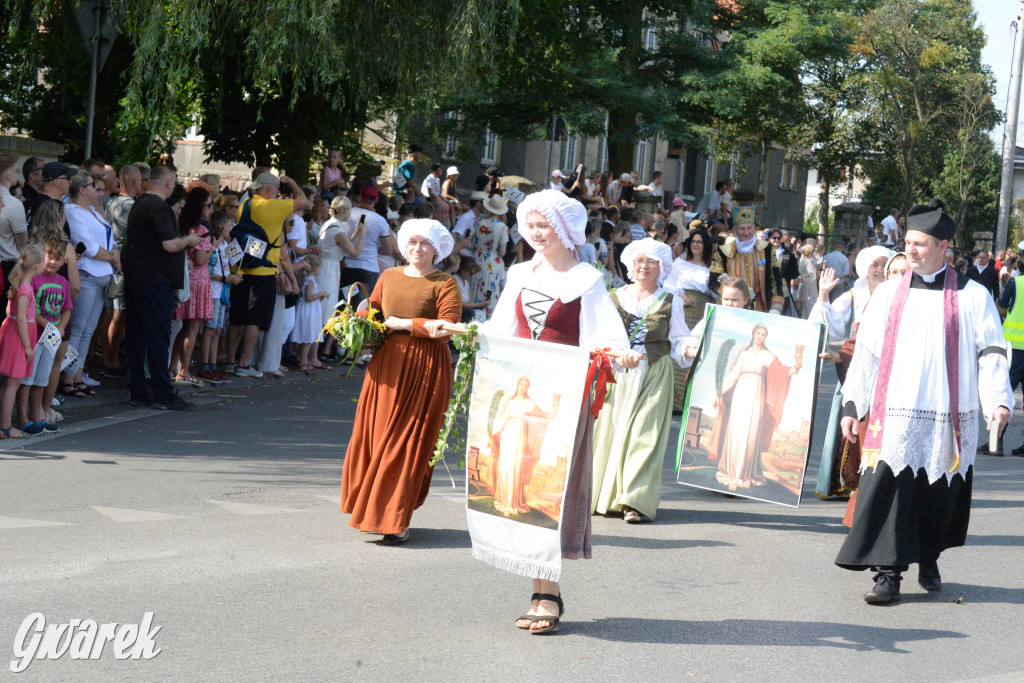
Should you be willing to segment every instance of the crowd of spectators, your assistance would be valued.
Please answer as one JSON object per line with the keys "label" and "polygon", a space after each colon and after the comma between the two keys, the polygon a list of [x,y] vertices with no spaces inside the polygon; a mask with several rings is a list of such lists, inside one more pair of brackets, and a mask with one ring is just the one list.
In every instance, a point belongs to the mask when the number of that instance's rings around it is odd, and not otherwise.
{"label": "crowd of spectators", "polygon": [[[56,429],[57,403],[92,394],[105,378],[126,378],[132,405],[178,410],[193,408],[177,395],[176,386],[228,382],[232,376],[281,376],[290,371],[318,372],[341,360],[333,340],[319,334],[342,298],[362,299],[362,289],[349,290],[357,282],[371,292],[382,270],[401,262],[395,233],[411,218],[436,218],[452,232],[456,247],[441,266],[458,280],[464,303],[463,321],[488,319],[504,285],[506,268],[534,256],[515,226],[515,202],[537,186],[508,185],[498,166],[466,182],[456,166],[422,165],[424,149],[411,144],[392,177],[351,175],[337,149],[330,150],[315,184],[306,185],[262,166],[254,169],[244,193],[224,188],[214,174],[183,183],[169,165],[127,164],[116,170],[99,159],[86,159],[78,168],[31,158],[18,167],[16,157],[0,157],[0,261],[12,330],[1,341],[32,360],[12,368],[24,373],[13,393],[18,426],[0,420],[2,432],[12,437]],[[670,245],[676,264],[666,286],[685,298],[695,320],[716,294],[703,283],[714,250],[736,238],[732,180],[724,179],[693,205],[665,193],[660,172],[643,183],[637,174],[588,171],[581,165],[568,173],[555,169],[543,186],[558,190],[581,201],[589,211],[588,239],[577,251],[579,259],[603,270],[609,288],[629,280],[619,258],[628,243],[649,237]],[[902,218],[895,209],[858,241],[850,243],[755,226],[757,237],[771,243],[788,315],[806,316],[817,295],[817,278],[825,266],[853,284],[857,250],[878,243],[901,249]],[[1017,272],[1019,256],[1010,249],[993,257],[985,251],[951,252],[946,256],[954,267],[987,286],[995,297]],[[43,253],[37,269],[25,285],[26,261],[34,244]],[[26,285],[32,287],[32,316],[18,317]],[[44,338],[50,351],[40,355]]]}

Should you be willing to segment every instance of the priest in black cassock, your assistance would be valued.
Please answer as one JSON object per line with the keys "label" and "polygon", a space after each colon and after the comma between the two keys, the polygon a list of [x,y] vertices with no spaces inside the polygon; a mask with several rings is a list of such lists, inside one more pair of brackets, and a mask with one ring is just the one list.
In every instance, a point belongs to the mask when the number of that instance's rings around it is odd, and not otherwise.
{"label": "priest in black cassock", "polygon": [[995,304],[988,290],[947,266],[943,256],[956,227],[940,202],[911,208],[907,218],[906,253],[910,269],[902,278],[879,285],[868,303],[859,326],[856,350],[843,387],[843,436],[856,443],[859,421],[867,420],[862,445],[859,487],[850,531],[835,561],[838,566],[855,571],[873,569],[875,585],[863,598],[875,605],[899,599],[902,574],[911,563],[919,566],[918,581],[925,590],[940,590],[941,581],[937,560],[945,549],[964,545],[969,521],[974,461],[981,419],[997,421],[1000,435],[1008,422],[1015,402],[1008,376],[1008,353]]}

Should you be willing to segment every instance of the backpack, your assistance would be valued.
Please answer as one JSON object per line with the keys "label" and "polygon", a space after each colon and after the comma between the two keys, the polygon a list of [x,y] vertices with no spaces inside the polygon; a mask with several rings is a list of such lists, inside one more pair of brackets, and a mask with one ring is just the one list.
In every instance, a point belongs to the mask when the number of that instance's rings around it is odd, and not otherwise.
{"label": "backpack", "polygon": [[277,267],[266,258],[267,253],[272,249],[280,248],[282,244],[271,243],[264,229],[252,220],[250,213],[251,199],[243,205],[242,212],[239,222],[231,230],[231,236],[244,251],[246,243],[251,236],[268,244],[267,249],[263,257],[255,257],[248,253],[244,254],[239,266],[243,269],[260,267],[275,268]]}

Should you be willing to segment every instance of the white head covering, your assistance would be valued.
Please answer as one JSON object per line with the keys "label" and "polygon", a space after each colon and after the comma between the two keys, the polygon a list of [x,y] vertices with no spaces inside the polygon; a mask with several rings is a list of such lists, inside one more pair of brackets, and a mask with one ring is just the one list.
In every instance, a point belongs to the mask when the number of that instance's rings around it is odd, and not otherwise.
{"label": "white head covering", "polygon": [[621,255],[621,261],[626,267],[629,279],[634,280],[633,262],[639,255],[657,259],[660,264],[659,274],[657,278],[657,284],[662,285],[672,270],[673,259],[671,248],[666,244],[649,237],[641,240],[631,242],[624,249]]}
{"label": "white head covering", "polygon": [[527,227],[528,213],[537,212],[543,215],[553,227],[562,244],[571,251],[575,251],[575,246],[585,242],[585,231],[587,223],[587,212],[583,204],[557,190],[543,190],[526,197],[516,210],[516,217],[520,234],[536,250],[536,245],[532,242]]}
{"label": "white head covering", "polygon": [[884,257],[887,261],[893,257],[895,253],[884,246],[876,245],[861,249],[856,258],[855,263],[858,279],[867,277],[867,273],[870,266],[875,260]]}
{"label": "white head covering", "polygon": [[417,236],[427,239],[437,252],[435,262],[441,261],[450,254],[455,244],[453,236],[441,223],[432,219],[412,219],[405,222],[401,227],[397,235],[397,240],[400,250],[404,256],[410,237]]}

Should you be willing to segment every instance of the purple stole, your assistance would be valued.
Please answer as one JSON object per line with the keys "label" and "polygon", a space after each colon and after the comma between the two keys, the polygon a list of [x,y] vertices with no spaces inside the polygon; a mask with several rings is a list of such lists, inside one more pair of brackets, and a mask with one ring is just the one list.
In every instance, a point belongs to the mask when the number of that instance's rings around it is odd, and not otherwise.
{"label": "purple stole", "polygon": [[[896,343],[899,332],[899,326],[914,272],[909,270],[900,281],[888,314],[874,396],[869,414],[875,420],[867,427],[862,450],[862,462],[864,467],[875,467],[880,451],[886,413],[885,408]],[[954,438],[954,460],[948,472],[952,473],[960,470],[961,437],[959,406],[959,328],[957,278],[956,272],[947,265],[944,274],[943,299],[943,326],[946,373]]]}

